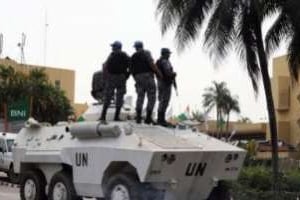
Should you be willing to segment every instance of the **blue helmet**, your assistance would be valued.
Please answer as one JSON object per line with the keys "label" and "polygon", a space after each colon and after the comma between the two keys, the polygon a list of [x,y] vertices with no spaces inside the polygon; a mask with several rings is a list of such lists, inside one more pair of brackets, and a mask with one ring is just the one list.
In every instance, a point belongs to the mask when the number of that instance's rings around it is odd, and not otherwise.
{"label": "blue helmet", "polygon": [[136,48],[143,48],[143,42],[141,41],[135,41],[134,46]]}
{"label": "blue helmet", "polygon": [[121,49],[122,47],[122,43],[120,41],[116,41],[112,43],[111,46],[112,47],[117,49]]}
{"label": "blue helmet", "polygon": [[171,53],[170,49],[166,48],[162,48],[161,51],[161,55],[171,54],[172,52]]}

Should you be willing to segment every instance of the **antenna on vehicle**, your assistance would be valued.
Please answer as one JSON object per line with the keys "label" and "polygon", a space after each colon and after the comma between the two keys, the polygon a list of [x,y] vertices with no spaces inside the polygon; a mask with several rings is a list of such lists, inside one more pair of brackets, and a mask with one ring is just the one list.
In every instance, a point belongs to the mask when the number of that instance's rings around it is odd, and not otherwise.
{"label": "antenna on vehicle", "polygon": [[20,60],[21,64],[24,64],[25,62],[25,56],[24,49],[26,41],[26,37],[25,33],[22,33],[22,36],[21,43],[19,43],[17,44],[20,49],[21,53]]}
{"label": "antenna on vehicle", "polygon": [[227,140],[229,142],[230,142],[234,135],[235,137],[236,133],[236,129],[234,129],[231,133]]}
{"label": "antenna on vehicle", "polygon": [[3,35],[4,34],[0,33],[0,59],[2,54],[3,48]]}

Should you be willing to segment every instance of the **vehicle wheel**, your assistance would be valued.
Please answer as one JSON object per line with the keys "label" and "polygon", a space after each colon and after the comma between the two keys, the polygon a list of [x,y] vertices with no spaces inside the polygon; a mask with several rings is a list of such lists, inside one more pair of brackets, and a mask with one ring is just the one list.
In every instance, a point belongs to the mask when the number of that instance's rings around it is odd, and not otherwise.
{"label": "vehicle wheel", "polygon": [[50,182],[48,195],[48,199],[51,200],[81,200],[82,198],[77,196],[75,189],[73,184],[72,175],[65,172],[58,172],[58,173],[54,175]]}
{"label": "vehicle wheel", "polygon": [[230,193],[228,189],[228,187],[225,182],[221,181],[219,181],[217,186],[213,189],[208,199],[206,200],[220,200],[218,199],[226,200],[230,200],[231,198]]}
{"label": "vehicle wheel", "polygon": [[14,172],[13,165],[11,165],[8,172],[7,171],[7,175],[11,183],[19,183],[20,179],[20,178],[19,174],[17,174]]}
{"label": "vehicle wheel", "polygon": [[143,200],[141,183],[137,180],[128,175],[122,174],[116,174],[109,178],[105,186],[104,192],[106,200]]}
{"label": "vehicle wheel", "polygon": [[38,171],[27,171],[22,174],[20,184],[20,194],[21,200],[38,200],[47,199],[46,196],[45,191],[46,181],[42,173]]}

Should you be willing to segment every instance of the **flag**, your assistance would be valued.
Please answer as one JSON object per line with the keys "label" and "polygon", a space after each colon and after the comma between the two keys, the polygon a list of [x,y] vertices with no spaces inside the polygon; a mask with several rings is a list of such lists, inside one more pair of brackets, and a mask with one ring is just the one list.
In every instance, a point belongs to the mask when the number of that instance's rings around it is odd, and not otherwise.
{"label": "flag", "polygon": [[85,120],[83,116],[80,116],[77,120],[77,122],[81,122],[85,121]]}
{"label": "flag", "polygon": [[185,117],[186,115],[187,119],[190,119],[191,118],[190,111],[190,107],[188,104],[185,111]]}

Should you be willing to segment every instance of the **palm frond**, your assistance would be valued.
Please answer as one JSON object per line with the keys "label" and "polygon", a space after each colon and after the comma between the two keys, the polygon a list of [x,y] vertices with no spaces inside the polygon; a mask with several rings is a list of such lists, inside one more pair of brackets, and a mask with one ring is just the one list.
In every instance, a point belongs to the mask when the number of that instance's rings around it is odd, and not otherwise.
{"label": "palm frond", "polygon": [[186,1],[178,0],[160,0],[158,3],[156,10],[156,16],[159,17],[160,17],[160,22],[162,34],[164,34],[168,29],[177,24],[178,20],[182,15],[183,14],[186,7]]}
{"label": "palm frond", "polygon": [[253,13],[249,12],[249,7],[244,7],[241,11],[240,15],[238,18],[239,20],[237,26],[237,39],[236,37],[237,43],[237,49],[236,49],[239,55],[241,60],[246,66],[248,74],[252,83],[253,88],[256,94],[257,94],[258,90],[258,81],[260,77],[260,69],[258,63],[257,56],[256,51],[257,53],[257,39],[254,31],[253,22],[253,17],[250,15]]}
{"label": "palm frond", "polygon": [[186,1],[186,9],[185,11],[179,20],[175,35],[178,47],[179,50],[183,50],[190,42],[195,40],[197,37],[199,33],[201,27],[203,23],[204,19],[208,12],[212,7],[214,0],[189,0],[191,1]]}
{"label": "palm frond", "polygon": [[282,40],[286,39],[291,36],[292,31],[291,28],[292,28],[290,22],[286,13],[281,13],[276,20],[272,26],[267,33],[267,34],[265,38],[266,48],[266,52],[268,56],[276,50],[279,46]]}
{"label": "palm frond", "polygon": [[235,17],[237,12],[239,8],[236,0],[228,0],[226,1],[221,1],[217,3],[216,8],[211,17],[206,30],[205,34],[205,38],[204,45],[208,47],[211,56],[214,60],[218,61],[226,56],[228,51],[231,47],[233,41],[233,37],[235,32]]}
{"label": "palm frond", "polygon": [[262,13],[264,18],[267,17],[268,17],[276,13],[281,10],[285,2],[286,1],[280,0],[262,0],[261,6],[262,8]]}
{"label": "palm frond", "polygon": [[291,42],[289,45],[288,51],[288,55],[289,69],[291,74],[294,79],[294,80],[298,81],[300,65],[300,33],[295,33]]}

